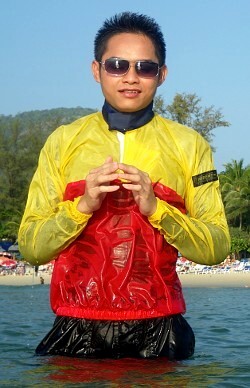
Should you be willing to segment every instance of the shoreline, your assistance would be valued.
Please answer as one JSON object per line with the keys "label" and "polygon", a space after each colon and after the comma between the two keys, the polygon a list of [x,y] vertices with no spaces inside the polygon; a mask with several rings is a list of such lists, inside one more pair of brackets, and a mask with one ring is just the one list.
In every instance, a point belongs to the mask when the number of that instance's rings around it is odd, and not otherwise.
{"label": "shoreline", "polygon": [[[180,280],[184,289],[186,287],[193,288],[197,287],[202,288],[227,288],[231,287],[244,288],[250,288],[250,272],[245,272],[241,271],[237,272],[233,271],[234,272],[230,272],[222,274],[204,274],[184,273],[178,274]],[[0,286],[30,286],[41,285],[40,276],[42,276],[44,280],[44,284],[46,285],[50,284],[51,280],[51,274],[47,273],[40,273],[36,276],[35,274],[19,275],[8,275],[0,276]]]}
{"label": "shoreline", "polygon": [[0,286],[28,286],[41,285],[40,276],[42,276],[44,280],[44,284],[50,284],[51,280],[51,274],[47,273],[39,273],[37,276],[34,274],[17,275],[13,274],[1,275],[0,278]]}
{"label": "shoreline", "polygon": [[235,288],[233,287],[240,288],[250,288],[250,272],[238,271],[240,272],[232,272],[217,274],[219,273],[210,274],[203,274],[185,273],[179,274],[179,278],[182,284],[183,288],[187,287],[192,288]]}

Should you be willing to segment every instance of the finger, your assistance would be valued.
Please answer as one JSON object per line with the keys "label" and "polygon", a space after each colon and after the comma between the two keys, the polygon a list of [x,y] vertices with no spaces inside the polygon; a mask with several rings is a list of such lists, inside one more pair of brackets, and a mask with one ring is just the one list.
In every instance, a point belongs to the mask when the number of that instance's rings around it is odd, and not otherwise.
{"label": "finger", "polygon": [[133,174],[121,173],[123,174],[118,174],[118,180],[119,178],[122,182],[125,181],[135,183],[139,183],[141,179],[140,175],[138,174]]}
{"label": "finger", "polygon": [[118,163],[116,162],[108,162],[110,163],[106,163],[101,166],[95,168],[90,171],[90,174],[94,174],[98,173],[107,174],[111,173],[117,170],[118,168]]}
{"label": "finger", "polygon": [[98,186],[102,185],[103,184],[109,184],[113,181],[117,180],[118,176],[118,175],[116,172],[115,174],[101,175],[97,176],[95,180]]}
{"label": "finger", "polygon": [[121,170],[124,175],[127,174],[139,175],[145,177],[149,177],[149,175],[148,173],[143,171],[139,169],[134,166],[121,163],[119,163],[118,166],[119,170]]}
{"label": "finger", "polygon": [[86,179],[86,183],[88,188],[91,189],[95,189],[103,185],[109,185],[113,186],[112,182],[114,183],[113,181],[117,180],[118,176],[118,174],[100,175],[93,174],[89,174]]}
{"label": "finger", "polygon": [[119,179],[121,179],[121,181],[126,181],[134,183],[138,183],[142,184],[151,185],[151,181],[148,174],[141,172],[140,173],[134,174],[129,174],[125,173],[121,174],[118,175]]}
{"label": "finger", "polygon": [[134,174],[139,172],[141,170],[139,170],[135,167],[131,165],[128,165],[123,163],[119,163],[117,167],[125,173],[129,173]]}
{"label": "finger", "polygon": [[133,191],[140,192],[142,190],[142,186],[139,184],[133,184],[127,183],[123,183],[122,185],[125,189]]}
{"label": "finger", "polygon": [[105,161],[105,163],[112,163],[113,161],[113,160],[112,156],[108,156]]}
{"label": "finger", "polygon": [[107,193],[116,191],[121,187],[118,185],[101,185],[103,186],[99,186],[100,193]]}

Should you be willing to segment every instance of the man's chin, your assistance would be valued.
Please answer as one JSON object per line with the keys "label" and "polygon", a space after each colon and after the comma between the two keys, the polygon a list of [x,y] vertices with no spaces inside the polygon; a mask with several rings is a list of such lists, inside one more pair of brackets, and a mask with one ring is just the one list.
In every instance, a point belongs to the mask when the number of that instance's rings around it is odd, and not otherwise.
{"label": "man's chin", "polygon": [[116,107],[113,107],[118,111],[124,113],[131,113],[139,111],[145,108],[147,105],[130,104],[124,104]]}

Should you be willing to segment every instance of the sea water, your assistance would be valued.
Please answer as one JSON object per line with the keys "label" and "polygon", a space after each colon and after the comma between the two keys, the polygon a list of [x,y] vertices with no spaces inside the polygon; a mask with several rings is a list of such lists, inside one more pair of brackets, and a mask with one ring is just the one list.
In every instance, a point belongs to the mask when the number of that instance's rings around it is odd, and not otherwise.
{"label": "sea water", "polygon": [[0,286],[0,387],[75,387],[156,387],[160,386],[197,388],[204,387],[250,387],[250,288],[183,288],[187,306],[186,318],[193,328],[196,336],[196,348],[194,356],[188,360],[176,362],[170,362],[165,359],[149,360],[124,359],[118,360],[88,360],[64,357],[38,357],[33,354],[36,346],[53,325],[54,317],[50,309],[49,300],[49,285],[37,285],[33,286]]}

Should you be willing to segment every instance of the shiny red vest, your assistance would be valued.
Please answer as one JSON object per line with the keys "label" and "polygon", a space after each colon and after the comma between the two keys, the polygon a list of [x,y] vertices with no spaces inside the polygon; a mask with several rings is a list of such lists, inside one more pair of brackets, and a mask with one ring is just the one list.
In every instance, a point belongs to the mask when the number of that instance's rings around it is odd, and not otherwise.
{"label": "shiny red vest", "polygon": [[[171,315],[185,312],[185,303],[180,282],[176,273],[177,250],[166,242],[162,234],[148,222],[147,217],[141,215],[130,191],[126,190],[122,187],[116,192],[107,194],[100,210],[96,211],[79,237],[56,258],[51,284],[51,306],[56,315],[90,319],[117,320],[140,319]],[[154,189],[155,195],[185,213],[184,201],[176,192],[156,182]],[[64,200],[72,200],[84,193],[85,180],[68,184]]]}

